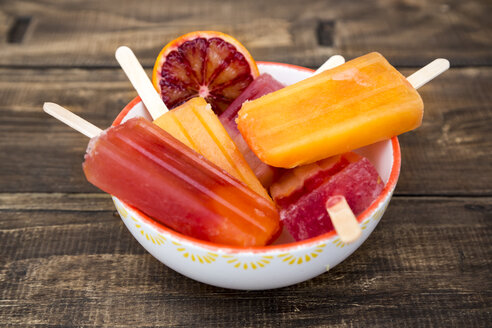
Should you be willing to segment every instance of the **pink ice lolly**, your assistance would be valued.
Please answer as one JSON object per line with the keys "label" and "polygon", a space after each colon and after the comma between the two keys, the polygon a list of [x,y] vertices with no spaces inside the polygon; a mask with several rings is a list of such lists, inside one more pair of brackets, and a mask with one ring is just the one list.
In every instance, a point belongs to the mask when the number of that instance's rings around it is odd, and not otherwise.
{"label": "pink ice lolly", "polygon": [[342,170],[334,175],[313,191],[304,195],[295,202],[286,207],[280,209],[281,220],[294,239],[298,241],[314,237],[333,230],[334,228],[326,209],[325,204],[328,198],[335,195],[341,195],[345,197],[354,214],[357,215],[364,211],[374,201],[384,188],[384,184],[373,165],[365,158],[361,156],[361,159],[350,164]]}
{"label": "pink ice lolly", "polygon": [[359,161],[362,157],[355,153],[350,152],[331,157],[309,164],[297,167],[293,169],[287,170],[271,185],[270,190],[271,195],[277,205],[284,208],[288,207],[291,203],[295,203],[302,196],[309,193],[314,190],[334,175],[343,169],[351,163]]}
{"label": "pink ice lolly", "polygon": [[264,73],[254,80],[230,105],[219,117],[220,120],[253,171],[264,187],[268,188],[272,182],[275,175],[275,173],[279,170],[262,162],[251,150],[244,140],[238,129],[235,120],[237,117],[238,112],[245,101],[253,100],[267,94],[279,90],[285,86],[268,74]]}

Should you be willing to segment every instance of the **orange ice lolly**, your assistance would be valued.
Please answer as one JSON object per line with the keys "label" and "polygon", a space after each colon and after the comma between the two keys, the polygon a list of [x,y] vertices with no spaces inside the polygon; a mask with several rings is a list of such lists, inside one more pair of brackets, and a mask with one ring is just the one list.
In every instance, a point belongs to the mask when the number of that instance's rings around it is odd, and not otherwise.
{"label": "orange ice lolly", "polygon": [[324,158],[339,154],[401,134],[420,126],[423,114],[423,101],[413,86],[379,53],[371,53],[350,61],[335,68],[249,102],[244,103],[237,119],[238,127],[249,146],[262,161],[273,166],[288,168],[317,161]]}
{"label": "orange ice lolly", "polygon": [[216,115],[212,110],[210,105],[202,97],[195,97],[178,107],[162,115],[154,121],[154,123],[191,148],[201,154],[213,163],[220,167],[239,180],[243,182],[254,191],[265,198],[270,200],[270,197],[242,155]]}
{"label": "orange ice lolly", "polygon": [[83,166],[86,177],[92,184],[137,208],[154,219],[184,234],[200,239],[223,244],[239,246],[264,246],[279,229],[279,221],[278,214],[274,205],[177,140],[157,126],[142,118],[133,118],[121,125],[110,128],[91,140],[87,152]]}
{"label": "orange ice lolly", "polygon": [[263,187],[232,140],[219,120],[204,99],[200,97],[193,98],[170,112],[156,91],[135,55],[128,47],[122,46],[117,49],[115,55],[117,59],[130,81],[137,91],[153,119],[155,124],[162,128],[189,147],[196,151],[221,168],[245,184],[257,193],[272,202],[267,192]]}

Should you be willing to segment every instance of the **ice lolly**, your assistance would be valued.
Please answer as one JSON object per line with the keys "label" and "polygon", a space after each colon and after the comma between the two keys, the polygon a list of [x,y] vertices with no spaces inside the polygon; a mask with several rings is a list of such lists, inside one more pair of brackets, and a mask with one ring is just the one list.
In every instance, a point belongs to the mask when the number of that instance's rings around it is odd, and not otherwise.
{"label": "ice lolly", "polygon": [[169,111],[151,83],[134,54],[128,47],[119,47],[115,54],[118,61],[139,94],[154,120],[154,123],[191,148],[204,156],[213,163],[225,170],[234,177],[244,183],[254,191],[267,199],[271,200],[268,194],[218,119],[204,99],[200,97],[192,98],[182,105]]}
{"label": "ice lolly", "polygon": [[[320,169],[316,175],[309,174],[303,175],[300,171],[297,178],[302,177],[302,182],[292,182],[297,187],[293,189],[294,197],[288,197],[287,181],[294,180],[296,176],[284,179],[282,183],[283,187],[278,188],[284,192],[280,199],[278,193],[271,192],[275,200],[283,199],[283,201],[277,204],[280,209],[281,220],[286,228],[297,241],[314,237],[333,230],[334,226],[326,209],[328,200],[335,196],[343,196],[354,214],[358,215],[363,211],[374,201],[384,188],[384,184],[373,165],[365,158],[353,153],[349,153],[334,157],[327,169]],[[315,184],[309,183],[315,180]],[[301,190],[300,194],[295,192]],[[300,170],[300,167],[293,170]],[[314,176],[318,177],[312,180]]]}
{"label": "ice lolly", "polygon": [[272,92],[280,89],[285,86],[270,75],[265,73],[258,77],[242,92],[240,96],[233,101],[230,105],[219,117],[220,120],[230,136],[261,183],[265,188],[269,187],[274,179],[277,169],[264,163],[252,152],[240,133],[235,122],[238,112],[245,101],[250,101]]}
{"label": "ice lolly", "polygon": [[423,112],[423,102],[416,90],[407,80],[378,53],[371,53],[350,61],[340,66],[244,104],[239,112],[237,121],[239,130],[254,153],[264,162],[273,166],[289,168],[309,163],[383,140],[416,128],[421,124]]}
{"label": "ice lolly", "polygon": [[286,207],[296,202],[300,197],[313,191],[327,180],[350,164],[360,160],[361,156],[352,152],[331,157],[309,164],[301,166],[285,171],[271,187],[270,192],[277,205],[282,207]]}
{"label": "ice lolly", "polygon": [[[87,180],[104,191],[137,208],[154,219],[186,235],[215,243],[239,246],[263,246],[279,229],[278,212],[273,204],[189,148],[157,126],[142,118],[133,118],[120,125],[110,128],[100,134],[93,125],[88,135],[93,136],[89,144],[83,167]],[[63,119],[63,108],[56,105],[47,103],[44,109],[55,117]],[[69,124],[70,119],[63,121]]]}

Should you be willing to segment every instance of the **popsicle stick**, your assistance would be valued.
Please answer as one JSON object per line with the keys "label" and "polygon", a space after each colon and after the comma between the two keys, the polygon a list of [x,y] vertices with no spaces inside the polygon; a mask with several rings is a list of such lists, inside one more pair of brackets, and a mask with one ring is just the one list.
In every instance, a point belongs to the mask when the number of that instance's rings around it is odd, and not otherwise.
{"label": "popsicle stick", "polygon": [[326,203],[326,208],[337,233],[343,243],[350,243],[356,241],[362,235],[362,231],[358,222],[355,216],[346,201],[345,197],[340,195],[336,195],[329,198]]}
{"label": "popsicle stick", "polygon": [[321,73],[325,71],[336,67],[341,65],[345,63],[345,58],[339,55],[335,55],[333,56],[332,56],[323,64],[313,73],[313,76]]}
{"label": "popsicle stick", "polygon": [[417,71],[408,77],[406,78],[414,88],[417,89],[430,81],[444,72],[449,69],[450,65],[449,61],[447,59],[439,58],[433,61]]}
{"label": "popsicle stick", "polygon": [[96,137],[98,135],[103,131],[91,123],[71,112],[67,109],[57,104],[49,102],[44,102],[43,108],[45,112],[61,121],[74,129],[90,138]]}
{"label": "popsicle stick", "polygon": [[153,119],[156,119],[168,111],[168,109],[158,93],[155,89],[140,63],[130,48],[122,46],[115,51],[115,57],[135,89],[142,100]]}

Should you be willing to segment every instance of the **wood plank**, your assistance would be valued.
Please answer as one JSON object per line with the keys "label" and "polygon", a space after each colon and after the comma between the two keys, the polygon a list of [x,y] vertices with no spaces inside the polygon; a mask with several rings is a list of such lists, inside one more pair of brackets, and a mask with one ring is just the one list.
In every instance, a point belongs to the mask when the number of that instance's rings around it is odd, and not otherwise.
{"label": "wood plank", "polygon": [[112,217],[111,212],[49,211],[36,211],[36,221],[31,220],[32,210],[0,211],[3,220],[0,229],[0,322],[15,326],[58,326],[112,325],[120,327],[158,326],[162,327],[195,326],[198,321],[202,327],[236,327],[279,326],[286,327],[407,326],[484,327],[492,318],[492,297],[490,275],[492,267],[492,239],[492,198],[395,197],[378,227],[364,245],[339,266],[316,278],[294,286],[268,291],[245,292],[216,288],[190,280],[167,268],[145,252],[133,239],[119,220]]}
{"label": "wood plank", "polygon": [[[0,9],[0,45],[4,46],[7,42],[8,35],[11,28],[14,23],[15,20],[13,16],[4,12]],[[2,52],[1,50],[0,53]]]}
{"label": "wood plank", "polygon": [[119,112],[136,94],[121,70],[22,70],[11,70],[3,70],[0,79],[0,94],[3,98],[0,110],[2,116],[0,134],[0,148],[4,157],[0,165],[1,192],[99,192],[96,188],[91,186],[85,179],[81,165],[87,144],[87,138],[42,112],[43,101],[57,102],[103,128],[109,126]]}
{"label": "wood plank", "polygon": [[423,123],[420,128],[399,137],[402,154],[402,167],[397,190],[397,194],[421,194],[476,195],[492,195],[492,158],[489,153],[492,146],[490,130],[492,123],[492,112],[489,107],[492,102],[492,70],[481,68],[477,69],[453,69],[419,90],[425,105]]}
{"label": "wood plank", "polygon": [[77,193],[72,194],[56,193],[4,193],[0,195],[0,210],[27,210],[31,211],[42,210],[65,211],[109,211],[114,209],[111,200],[110,194],[100,193],[91,194]]}
{"label": "wood plank", "polygon": [[[125,44],[132,47],[145,66],[152,67],[156,56],[163,45],[180,35],[195,30],[218,30],[234,35],[248,48],[257,60],[276,61],[312,67],[317,67],[330,55],[338,53],[350,58],[372,51],[379,51],[389,58],[393,64],[401,66],[420,66],[437,57],[448,57],[454,65],[491,65],[492,61],[489,15],[492,9],[490,1],[460,1],[456,0],[433,2],[422,0],[407,2],[381,0],[368,2],[350,2],[319,0],[271,1],[253,0],[225,3],[219,0],[208,1],[192,0],[184,2],[179,0],[166,1],[166,5],[150,0],[142,0],[137,2],[119,1],[77,0],[61,4],[46,0],[6,1],[0,8],[0,17],[7,17],[6,21],[12,25],[18,17],[33,17],[21,43],[13,44],[6,43],[5,35],[0,36],[0,65],[6,66],[10,65],[38,67],[42,66],[95,67],[115,67],[114,52],[117,46]],[[0,32],[8,30],[5,26]]]}
{"label": "wood plank", "polygon": [[[101,69],[93,70],[71,69],[66,70],[56,69],[35,70],[27,69],[0,69],[0,116],[0,153],[3,158],[0,162],[0,193],[31,193],[72,192],[97,193],[97,189],[86,182],[81,167],[88,139],[43,113],[41,108],[43,100],[57,102],[67,107],[101,127],[108,126],[120,110],[135,94],[122,71],[115,69]],[[407,133],[400,138],[403,157],[401,175],[397,188],[397,194],[456,195],[492,195],[492,159],[487,151],[492,148],[491,139],[486,137],[492,122],[490,107],[492,100],[492,68],[468,68],[464,69],[452,69],[420,90],[425,103],[424,125],[413,132]],[[408,75],[414,70],[406,69],[403,73]]]}
{"label": "wood plank", "polygon": [[[379,0],[371,2],[322,0],[262,1],[258,0],[227,2],[218,0],[118,1],[78,0],[62,3],[45,0],[0,1],[0,207],[0,325],[16,327],[116,326],[121,327],[245,327],[329,327],[427,327],[487,327],[492,319],[492,220],[492,167],[490,129],[492,122],[492,67],[456,68],[462,66],[492,66],[491,1],[411,1]],[[165,43],[182,34],[196,29],[214,29],[230,33],[246,45],[256,59],[316,67],[330,55],[339,53],[349,59],[371,51],[380,51],[397,67],[418,67],[437,57],[448,57],[455,68],[420,90],[426,106],[423,127],[401,136],[402,169],[395,197],[375,232],[357,252],[330,272],[298,285],[271,291],[245,292],[216,288],[187,279],[156,261],[131,236],[117,214],[109,196],[87,183],[80,167],[88,140],[41,112],[42,101],[58,102],[102,127],[107,127],[135,93],[114,59],[114,51],[121,43],[131,46],[147,68],[152,68],[155,56]],[[401,70],[407,76],[413,69]]]}

